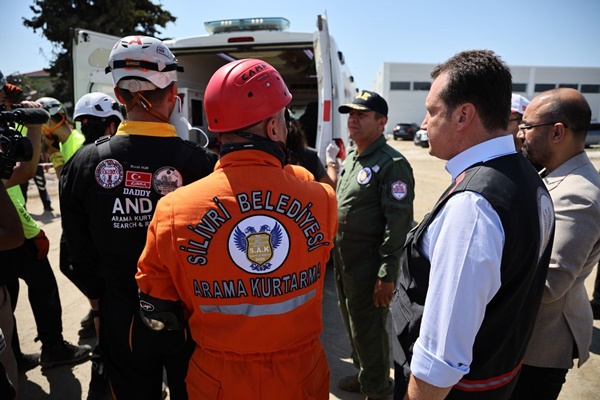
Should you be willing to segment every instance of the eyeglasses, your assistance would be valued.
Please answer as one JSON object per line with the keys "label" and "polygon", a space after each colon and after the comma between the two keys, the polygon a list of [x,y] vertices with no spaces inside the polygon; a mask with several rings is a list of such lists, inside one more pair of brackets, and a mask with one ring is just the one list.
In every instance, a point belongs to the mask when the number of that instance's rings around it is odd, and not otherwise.
{"label": "eyeglasses", "polygon": [[[518,125],[518,129],[522,131],[527,130],[529,130],[535,127],[553,125],[557,123],[562,123],[559,121],[555,121],[557,122],[553,122],[534,124],[520,124]],[[564,124],[562,125],[566,128],[568,128],[568,124]]]}

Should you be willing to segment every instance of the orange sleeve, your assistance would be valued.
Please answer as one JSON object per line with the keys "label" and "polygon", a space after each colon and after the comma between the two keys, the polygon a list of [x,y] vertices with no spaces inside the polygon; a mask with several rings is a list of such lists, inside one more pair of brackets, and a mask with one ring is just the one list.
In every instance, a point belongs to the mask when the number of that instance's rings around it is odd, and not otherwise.
{"label": "orange sleeve", "polygon": [[293,175],[300,179],[307,181],[315,181],[314,175],[309,171],[305,168],[301,166],[292,164],[287,164],[284,166],[284,170],[292,175]]}
{"label": "orange sleeve", "polygon": [[168,194],[158,202],[154,215],[148,229],[145,247],[138,262],[138,270],[136,274],[136,279],[139,289],[143,292],[153,297],[161,299],[175,301],[179,299],[179,294],[177,293],[169,267],[177,268],[177,260],[169,257],[176,253],[171,249],[172,237],[172,197]]}
{"label": "orange sleeve", "polygon": [[337,233],[338,224],[337,199],[334,189],[328,184],[321,183],[327,192],[329,199],[329,207],[328,211],[330,223],[331,233],[331,237],[333,241]]}

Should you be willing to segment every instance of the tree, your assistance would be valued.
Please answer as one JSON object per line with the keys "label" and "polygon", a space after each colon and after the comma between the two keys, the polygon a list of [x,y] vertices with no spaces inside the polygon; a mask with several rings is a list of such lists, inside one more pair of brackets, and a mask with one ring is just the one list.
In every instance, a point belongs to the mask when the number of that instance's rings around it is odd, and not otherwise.
{"label": "tree", "polygon": [[70,99],[72,95],[72,89],[70,85],[72,75],[71,66],[71,46],[70,29],[76,27],[100,32],[120,37],[136,34],[156,36],[158,32],[157,27],[165,27],[168,22],[176,22],[176,18],[170,12],[163,10],[161,5],[156,5],[150,0],[35,0],[34,5],[29,7],[36,15],[30,19],[23,18],[23,24],[27,27],[31,28],[36,32],[39,28],[46,38],[54,44],[54,58],[49,69],[51,76],[56,77],[53,96],[59,99]]}

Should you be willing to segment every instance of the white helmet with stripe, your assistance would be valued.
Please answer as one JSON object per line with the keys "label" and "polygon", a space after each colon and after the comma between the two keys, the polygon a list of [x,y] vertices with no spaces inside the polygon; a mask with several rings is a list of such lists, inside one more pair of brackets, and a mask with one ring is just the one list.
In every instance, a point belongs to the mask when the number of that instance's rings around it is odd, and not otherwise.
{"label": "white helmet with stripe", "polygon": [[[184,71],[177,65],[177,61],[169,49],[159,39],[145,36],[128,36],[119,40],[114,46],[110,54],[106,73],[111,72],[114,84],[124,89],[134,92],[164,88],[173,82],[177,82],[177,71]],[[134,78],[143,78],[151,83],[146,82]]]}

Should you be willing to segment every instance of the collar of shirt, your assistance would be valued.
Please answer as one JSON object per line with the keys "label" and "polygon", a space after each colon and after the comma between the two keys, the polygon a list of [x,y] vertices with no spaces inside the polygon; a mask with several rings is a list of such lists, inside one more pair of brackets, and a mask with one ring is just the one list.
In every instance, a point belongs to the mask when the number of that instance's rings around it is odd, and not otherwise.
{"label": "collar of shirt", "polygon": [[161,122],[130,121],[122,121],[119,125],[116,135],[135,135],[159,137],[173,137],[177,136],[174,125]]}
{"label": "collar of shirt", "polygon": [[451,175],[453,181],[461,173],[469,167],[479,162],[484,162],[505,155],[516,153],[514,142],[512,135],[504,135],[483,142],[469,148],[460,153],[448,161],[445,168]]}
{"label": "collar of shirt", "polygon": [[[242,167],[251,165],[256,166],[273,166],[282,169],[281,162],[276,157],[265,152],[266,151],[251,149],[234,151],[223,156],[216,163],[214,170],[230,167]],[[251,180],[254,177],[250,177]]]}
{"label": "collar of shirt", "polygon": [[544,182],[549,191],[550,190],[554,189],[566,176],[570,174],[575,170],[581,167],[586,164],[590,163],[589,158],[585,150],[566,161],[557,168],[550,173],[546,174],[542,174],[542,171],[545,171],[545,167],[540,173],[540,176],[542,176]]}
{"label": "collar of shirt", "polygon": [[381,135],[381,136],[368,146],[363,152],[359,154],[356,152],[354,152],[354,158],[365,157],[373,153],[378,149],[383,146],[387,143],[387,141],[384,135]]}

